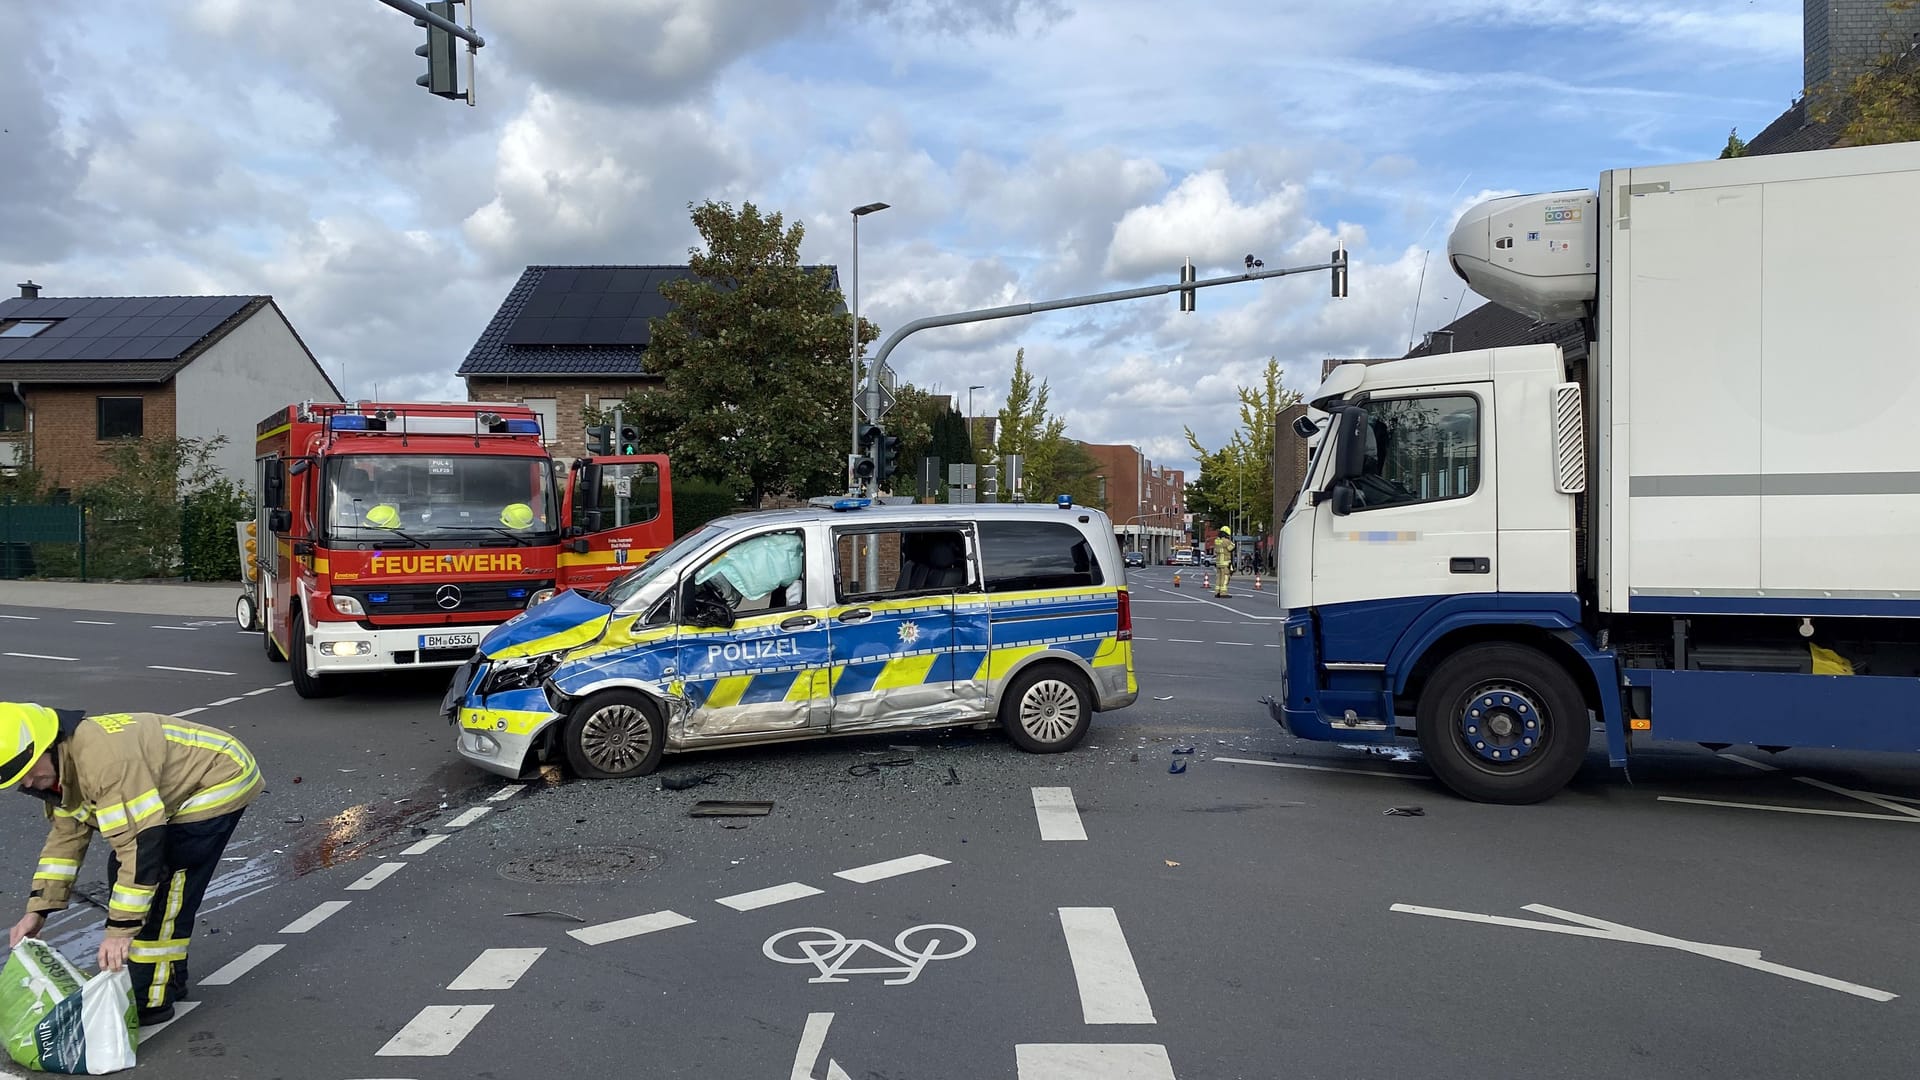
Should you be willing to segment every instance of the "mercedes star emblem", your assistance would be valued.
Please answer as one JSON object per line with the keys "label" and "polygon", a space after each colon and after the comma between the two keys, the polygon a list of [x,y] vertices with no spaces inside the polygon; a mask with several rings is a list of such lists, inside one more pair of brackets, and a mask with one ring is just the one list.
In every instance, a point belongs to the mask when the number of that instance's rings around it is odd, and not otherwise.
{"label": "mercedes star emblem", "polygon": [[461,590],[455,585],[449,584],[440,587],[436,593],[436,603],[441,609],[450,610],[456,608],[461,604],[462,596]]}

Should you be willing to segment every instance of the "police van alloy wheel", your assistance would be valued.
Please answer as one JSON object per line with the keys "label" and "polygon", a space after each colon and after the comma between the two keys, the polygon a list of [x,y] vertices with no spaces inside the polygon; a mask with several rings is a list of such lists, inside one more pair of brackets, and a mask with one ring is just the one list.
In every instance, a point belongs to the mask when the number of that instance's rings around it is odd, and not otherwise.
{"label": "police van alloy wheel", "polygon": [[296,610],[290,615],[291,633],[290,667],[295,690],[299,697],[311,699],[331,696],[337,692],[337,681],[310,673],[308,667],[306,636],[303,614]]}
{"label": "police van alloy wheel", "polygon": [[1033,753],[1057,753],[1070,750],[1082,740],[1091,726],[1092,696],[1080,673],[1062,664],[1041,664],[1026,670],[1014,679],[1003,695],[1000,711],[1001,722],[1012,742],[1021,749]]}
{"label": "police van alloy wheel", "polygon": [[570,712],[562,740],[569,765],[581,778],[614,779],[649,775],[657,769],[664,751],[664,725],[658,708],[640,692],[624,689],[612,689],[592,695],[578,702]]}
{"label": "police van alloy wheel", "polygon": [[1441,663],[1421,692],[1416,708],[1418,740],[1428,763],[1440,780],[1458,794],[1476,801],[1511,804],[1535,803],[1551,797],[1572,779],[1583,763],[1592,737],[1588,707],[1577,684],[1558,662],[1531,647],[1509,644],[1482,644],[1463,649]]}
{"label": "police van alloy wheel", "polygon": [[252,631],[258,629],[256,606],[252,595],[243,593],[239,597],[236,603],[236,620],[243,631]]}

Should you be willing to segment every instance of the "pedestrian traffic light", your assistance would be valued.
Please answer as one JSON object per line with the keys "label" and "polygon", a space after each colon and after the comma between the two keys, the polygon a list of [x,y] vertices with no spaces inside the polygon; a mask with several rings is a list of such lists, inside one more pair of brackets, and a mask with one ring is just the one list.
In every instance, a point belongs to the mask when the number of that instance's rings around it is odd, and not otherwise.
{"label": "pedestrian traffic light", "polygon": [[623,423],[619,429],[619,446],[618,453],[622,455],[635,455],[640,453],[638,431],[635,425]]}
{"label": "pedestrian traffic light", "polygon": [[613,453],[613,429],[611,425],[602,424],[586,427],[586,449],[589,455],[605,455]]}
{"label": "pedestrian traffic light", "polygon": [[[415,25],[427,28],[427,44],[416,48],[416,55],[427,59],[427,73],[418,77],[415,82],[437,96],[452,99],[465,97],[458,87],[456,39],[451,33],[416,17]],[[452,22],[454,2],[446,2],[432,2],[425,5],[430,13]]]}

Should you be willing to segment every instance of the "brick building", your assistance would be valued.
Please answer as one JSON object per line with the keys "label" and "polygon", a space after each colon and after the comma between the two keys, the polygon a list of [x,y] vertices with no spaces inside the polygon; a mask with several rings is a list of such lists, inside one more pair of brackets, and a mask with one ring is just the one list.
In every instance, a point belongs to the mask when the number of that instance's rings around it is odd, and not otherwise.
{"label": "brick building", "polygon": [[257,420],[297,400],[338,401],[341,395],[269,296],[42,297],[40,285],[20,284],[20,296],[0,301],[0,467],[34,466],[58,487],[70,489],[105,478],[110,470],[101,454],[114,439],[145,436],[228,437],[213,462],[232,479],[250,487],[254,482],[254,435]]}
{"label": "brick building", "polygon": [[1081,444],[1095,462],[1105,506],[1123,550],[1140,550],[1150,562],[1164,563],[1178,542],[1184,543],[1188,534],[1184,471],[1157,466],[1131,445]]}
{"label": "brick building", "polygon": [[[471,401],[522,402],[541,415],[547,440],[557,457],[585,457],[584,407],[608,411],[631,391],[657,385],[659,378],[645,370],[644,355],[651,336],[651,321],[673,310],[659,290],[664,284],[694,276],[685,265],[621,265],[587,266],[528,265],[459,368]],[[829,289],[840,291],[836,269],[828,265],[829,281]]]}

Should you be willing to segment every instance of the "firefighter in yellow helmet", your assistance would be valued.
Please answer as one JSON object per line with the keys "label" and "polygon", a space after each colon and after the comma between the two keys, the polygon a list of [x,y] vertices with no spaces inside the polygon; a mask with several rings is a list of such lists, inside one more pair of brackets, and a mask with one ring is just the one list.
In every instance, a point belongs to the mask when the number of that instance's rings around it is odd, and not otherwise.
{"label": "firefighter in yellow helmet", "polygon": [[1221,598],[1229,597],[1228,587],[1234,565],[1235,547],[1230,528],[1222,527],[1214,540],[1215,558],[1215,596]]}
{"label": "firefighter in yellow helmet", "polygon": [[112,848],[106,869],[111,890],[105,936],[97,955],[101,970],[129,969],[140,1022],[148,1026],[172,1018],[176,998],[186,988],[188,939],[206,889],[244,809],[262,789],[261,772],[248,750],[232,734],[155,712],[94,715],[24,703],[0,702],[0,789],[17,788],[43,800],[52,826],[34,872],[26,915],[10,928],[9,947],[39,934],[49,913],[65,910],[94,831],[104,834]]}

